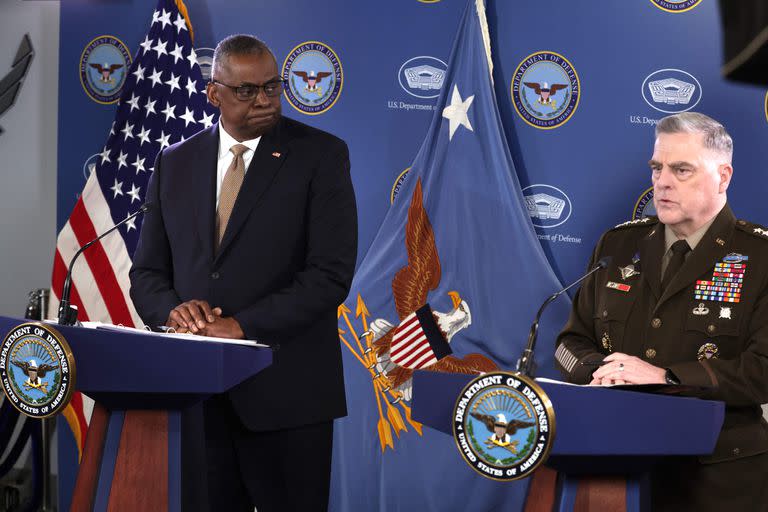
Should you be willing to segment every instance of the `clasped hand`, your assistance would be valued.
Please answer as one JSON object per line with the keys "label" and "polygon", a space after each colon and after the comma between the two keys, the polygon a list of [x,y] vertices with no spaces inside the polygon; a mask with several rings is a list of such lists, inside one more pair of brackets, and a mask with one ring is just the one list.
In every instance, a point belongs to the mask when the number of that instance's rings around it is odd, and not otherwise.
{"label": "clasped hand", "polygon": [[617,352],[609,355],[603,360],[607,363],[599,367],[593,374],[593,379],[589,385],[635,384],[665,383],[665,369],[654,366],[639,358],[622,353]]}
{"label": "clasped hand", "polygon": [[228,338],[236,338],[241,339],[245,337],[240,324],[232,317],[222,316],[222,309],[218,307],[211,308],[207,301],[199,300],[190,300],[179,305],[170,312],[165,326],[175,329],[179,333],[185,333],[190,332],[197,335]]}

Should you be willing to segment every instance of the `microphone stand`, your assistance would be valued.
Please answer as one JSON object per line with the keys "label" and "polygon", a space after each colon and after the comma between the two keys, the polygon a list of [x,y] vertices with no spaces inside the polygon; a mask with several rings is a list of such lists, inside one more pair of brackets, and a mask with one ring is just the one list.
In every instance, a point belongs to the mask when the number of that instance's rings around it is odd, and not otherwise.
{"label": "microphone stand", "polygon": [[59,325],[76,325],[78,312],[77,307],[70,304],[71,286],[71,275],[74,264],[76,260],[85,250],[108,234],[112,232],[125,223],[141,214],[151,209],[152,203],[145,203],[135,212],[103,233],[81,247],[72,258],[69,264],[64,284],[59,309],[58,321]]}
{"label": "microphone stand", "polygon": [[586,274],[563,289],[548,297],[539,309],[529,332],[526,349],[523,352],[517,364],[516,373],[524,375],[532,378],[536,368],[534,360],[534,350],[537,339],[540,318],[545,308],[563,293],[580,283],[599,270],[608,266],[611,260],[611,257],[604,257],[598,261],[597,265]]}

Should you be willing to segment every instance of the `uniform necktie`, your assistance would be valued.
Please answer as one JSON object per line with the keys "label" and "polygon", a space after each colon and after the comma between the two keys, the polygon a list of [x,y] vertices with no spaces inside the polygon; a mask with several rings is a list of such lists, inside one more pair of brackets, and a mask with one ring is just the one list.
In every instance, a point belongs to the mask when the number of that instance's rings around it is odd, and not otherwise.
{"label": "uniform necktie", "polygon": [[664,274],[661,284],[662,291],[665,290],[675,275],[683,265],[686,255],[691,249],[686,240],[679,240],[671,245],[672,256]]}
{"label": "uniform necktie", "polygon": [[231,147],[230,150],[234,155],[232,161],[227,170],[223,179],[219,200],[216,223],[216,243],[217,249],[220,244],[224,234],[238,194],[244,179],[245,168],[243,156],[243,153],[249,149],[246,145],[238,144]]}

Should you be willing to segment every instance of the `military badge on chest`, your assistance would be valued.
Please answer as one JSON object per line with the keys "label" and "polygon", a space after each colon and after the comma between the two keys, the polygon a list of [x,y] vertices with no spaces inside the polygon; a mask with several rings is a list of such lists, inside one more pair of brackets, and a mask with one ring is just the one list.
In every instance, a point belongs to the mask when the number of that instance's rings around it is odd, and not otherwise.
{"label": "military badge on chest", "polygon": [[626,280],[632,277],[639,275],[641,273],[637,270],[636,270],[634,265],[628,265],[624,267],[619,267],[620,272],[622,280]]}
{"label": "military badge on chest", "polygon": [[[694,299],[720,302],[739,303],[740,301],[744,277],[746,272],[748,256],[732,253],[723,258],[723,261],[715,264],[711,280],[697,280],[694,295]],[[720,318],[730,318],[730,308],[721,308]]]}
{"label": "military badge on chest", "polygon": [[718,358],[719,354],[719,349],[716,344],[709,342],[702,345],[699,349],[697,355],[698,360]]}
{"label": "military badge on chest", "polygon": [[606,287],[623,292],[629,292],[632,286],[623,282],[629,280],[640,275],[639,262],[639,258],[637,254],[633,258],[631,264],[618,268],[622,282],[609,281],[606,283]]}

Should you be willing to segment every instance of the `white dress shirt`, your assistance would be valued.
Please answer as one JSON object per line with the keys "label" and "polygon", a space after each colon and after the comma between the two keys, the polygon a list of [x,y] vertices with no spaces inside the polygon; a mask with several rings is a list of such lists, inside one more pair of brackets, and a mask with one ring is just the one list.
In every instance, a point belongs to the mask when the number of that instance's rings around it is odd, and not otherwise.
{"label": "white dress shirt", "polygon": [[251,162],[261,137],[239,142],[226,131],[220,119],[219,121],[219,145],[217,165],[217,169],[216,208],[218,208],[222,185],[225,174],[232,162],[234,156],[230,149],[237,144],[242,144],[249,148],[243,154],[244,164],[246,173]]}

